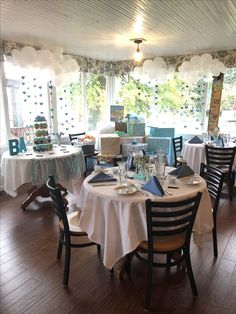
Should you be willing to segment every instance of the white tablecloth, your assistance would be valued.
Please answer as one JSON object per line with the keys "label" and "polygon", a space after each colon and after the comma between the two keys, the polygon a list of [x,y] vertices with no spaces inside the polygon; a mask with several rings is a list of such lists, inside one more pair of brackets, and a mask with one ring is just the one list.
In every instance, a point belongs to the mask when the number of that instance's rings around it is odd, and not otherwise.
{"label": "white tablecloth", "polygon": [[205,144],[189,144],[188,142],[184,142],[181,154],[185,160],[186,160],[188,165],[193,169],[195,173],[199,174],[200,172],[200,166],[201,162],[205,163]]}
{"label": "white tablecloth", "polygon": [[[131,195],[118,195],[114,189],[114,186],[106,186],[94,187],[87,182],[91,177],[90,175],[83,183],[78,203],[77,205],[81,208],[82,212],[79,222],[79,226],[88,233],[89,238],[93,241],[100,244],[104,247],[104,251],[103,262],[106,267],[112,268],[117,261],[128,253],[133,251],[139,244],[143,240],[147,240],[146,223],[146,216],[145,201],[148,197],[141,192],[137,192]],[[199,185],[186,185],[181,182],[178,183],[179,189],[171,189],[172,195],[165,196],[161,198],[157,196],[155,199],[164,201],[174,200],[172,201],[188,198],[194,195],[199,191],[203,192],[202,198],[200,204],[194,226],[194,232],[196,236],[195,241],[200,240],[201,236],[209,232],[213,228],[213,224],[211,208],[211,200],[204,180]]]}
{"label": "white tablecloth", "polygon": [[75,148],[70,145],[66,145],[64,146],[55,148],[51,151],[40,153],[33,152],[31,155],[28,155],[29,152],[16,155],[10,156],[8,151],[2,155],[1,165],[2,175],[4,178],[4,190],[10,195],[14,197],[17,195],[17,189],[22,185],[30,182],[37,186],[40,186],[46,183],[49,175],[54,175],[56,182],[67,183],[66,188],[71,190],[73,185],[72,179],[79,177],[85,172],[85,164],[83,154],[80,148]]}
{"label": "white tablecloth", "polygon": [[[200,164],[201,162],[206,163],[205,150],[205,144],[189,144],[188,142],[184,142],[181,154],[185,160],[186,160],[188,165],[193,169],[195,173],[200,174]],[[236,167],[236,157],[235,155],[234,163],[234,167]],[[236,144],[234,143],[230,143],[230,146],[234,146]],[[236,187],[236,177],[235,180],[235,184],[234,184]]]}

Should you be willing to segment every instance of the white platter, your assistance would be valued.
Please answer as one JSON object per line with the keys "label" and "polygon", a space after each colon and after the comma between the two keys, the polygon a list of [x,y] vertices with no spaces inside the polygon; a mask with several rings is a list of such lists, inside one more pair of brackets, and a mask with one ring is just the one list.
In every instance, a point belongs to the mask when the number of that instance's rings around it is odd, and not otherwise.
{"label": "white platter", "polygon": [[185,177],[178,179],[183,183],[189,185],[196,185],[202,183],[202,179],[198,176],[191,176],[189,177]]}
{"label": "white platter", "polygon": [[125,195],[129,195],[134,193],[137,192],[137,189],[135,185],[121,185],[117,186],[114,190],[115,190],[117,194]]}

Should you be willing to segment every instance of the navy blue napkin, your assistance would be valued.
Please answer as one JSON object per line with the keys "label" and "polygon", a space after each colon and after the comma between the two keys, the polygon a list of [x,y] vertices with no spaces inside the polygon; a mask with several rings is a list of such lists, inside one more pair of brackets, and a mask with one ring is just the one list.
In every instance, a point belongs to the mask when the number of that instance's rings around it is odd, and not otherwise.
{"label": "navy blue napkin", "polygon": [[150,180],[144,184],[141,188],[144,190],[148,191],[154,194],[159,196],[163,196],[164,195],[164,191],[161,185],[156,176],[152,176]]}
{"label": "navy blue napkin", "polygon": [[200,144],[204,142],[197,136],[194,136],[193,138],[188,141],[188,143],[193,144]]}
{"label": "navy blue napkin", "polygon": [[178,179],[183,177],[190,176],[194,174],[194,171],[187,165],[182,165],[170,172],[168,173],[171,175],[176,175]]}
{"label": "navy blue napkin", "polygon": [[117,181],[117,179],[112,177],[113,176],[108,175],[103,172],[98,172],[100,173],[96,174],[93,178],[88,181],[88,183],[92,183],[105,182]]}

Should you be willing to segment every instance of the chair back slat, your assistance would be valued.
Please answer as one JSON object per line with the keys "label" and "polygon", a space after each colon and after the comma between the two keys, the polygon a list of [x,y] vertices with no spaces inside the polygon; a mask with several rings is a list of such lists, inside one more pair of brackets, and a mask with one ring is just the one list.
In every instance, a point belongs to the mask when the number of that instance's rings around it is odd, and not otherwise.
{"label": "chair back slat", "polygon": [[177,164],[177,159],[179,156],[181,152],[183,145],[183,137],[181,136],[177,137],[176,137],[172,139],[172,140],[174,155],[175,164],[174,165],[176,168]]}
{"label": "chair back slat", "polygon": [[213,211],[216,211],[217,209],[220,198],[223,185],[224,179],[225,174],[219,169],[215,167],[201,163],[200,170],[200,174],[205,180],[206,181],[209,193],[214,200],[214,206]]}
{"label": "chair back slat", "polygon": [[[195,196],[186,200],[171,202],[161,202],[155,201],[149,200],[151,199],[146,200],[146,212],[147,222],[148,242],[151,248],[152,247],[153,237],[173,236],[183,232],[187,238],[185,240],[187,244],[190,240],[193,225],[201,197],[202,194],[200,192]],[[165,210],[164,212],[163,207]]]}
{"label": "chair back slat", "polygon": [[66,212],[66,207],[63,201],[60,188],[56,186],[56,184],[53,176],[50,176],[47,182],[47,186],[50,196],[51,196],[54,209],[54,210],[60,221],[64,222],[63,223],[65,235],[69,235],[69,225]]}
{"label": "chair back slat", "polygon": [[84,132],[80,132],[82,133],[69,134],[70,141],[73,146],[73,140],[77,140],[80,136],[87,134]]}
{"label": "chair back slat", "polygon": [[223,147],[225,148],[220,147],[216,147],[205,145],[206,159],[207,165],[211,165],[212,166],[226,168],[230,173],[232,170],[232,168],[235,156],[236,147]]}

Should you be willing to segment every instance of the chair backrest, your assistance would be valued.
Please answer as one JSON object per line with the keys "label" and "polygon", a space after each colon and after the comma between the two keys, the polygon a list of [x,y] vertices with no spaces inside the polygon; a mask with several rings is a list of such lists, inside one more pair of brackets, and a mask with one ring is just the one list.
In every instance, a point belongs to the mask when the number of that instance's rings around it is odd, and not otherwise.
{"label": "chair backrest", "polygon": [[69,235],[69,226],[66,211],[66,206],[64,203],[60,188],[56,186],[56,184],[53,176],[49,176],[49,178],[47,182],[47,186],[50,196],[51,196],[54,209],[55,212],[59,219],[63,223],[65,236]]}
{"label": "chair backrest", "polygon": [[80,132],[82,133],[69,134],[70,141],[73,146],[73,140],[77,140],[78,138],[79,137],[86,134],[85,132]]}
{"label": "chair backrest", "polygon": [[183,137],[181,136],[177,137],[176,137],[172,139],[173,147],[174,155],[175,165],[176,167],[177,161],[177,157],[178,157],[180,152],[181,152],[183,145]]}
{"label": "chair backrest", "polygon": [[147,222],[148,242],[148,246],[151,250],[153,241],[153,237],[157,236],[160,237],[172,236],[180,234],[185,234],[185,244],[189,246],[193,226],[196,215],[201,197],[202,193],[198,192],[195,196],[186,200],[179,201],[173,202],[162,202],[158,201],[146,200],[146,214]]}
{"label": "chair backrest", "polygon": [[201,163],[200,170],[200,174],[205,180],[207,184],[208,190],[210,195],[214,200],[214,206],[213,210],[217,210],[220,198],[224,180],[224,173],[219,169],[215,167]]}
{"label": "chair backrest", "polygon": [[225,148],[205,145],[206,161],[207,164],[212,166],[219,167],[225,169],[230,173],[232,170],[232,168],[235,156],[236,147],[223,147]]}

